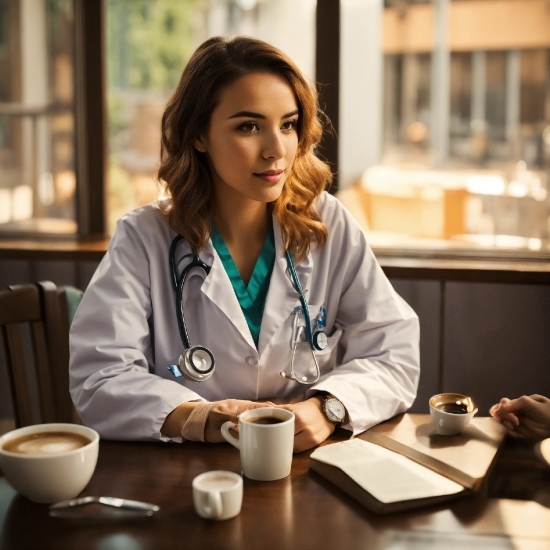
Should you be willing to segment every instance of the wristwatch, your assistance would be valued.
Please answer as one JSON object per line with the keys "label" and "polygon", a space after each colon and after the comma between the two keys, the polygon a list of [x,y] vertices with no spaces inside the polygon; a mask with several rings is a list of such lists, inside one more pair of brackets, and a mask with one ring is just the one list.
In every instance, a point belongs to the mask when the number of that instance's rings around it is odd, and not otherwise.
{"label": "wristwatch", "polygon": [[342,402],[331,394],[327,393],[318,393],[314,395],[321,400],[321,409],[326,418],[331,422],[335,424],[342,424],[346,416],[346,409]]}

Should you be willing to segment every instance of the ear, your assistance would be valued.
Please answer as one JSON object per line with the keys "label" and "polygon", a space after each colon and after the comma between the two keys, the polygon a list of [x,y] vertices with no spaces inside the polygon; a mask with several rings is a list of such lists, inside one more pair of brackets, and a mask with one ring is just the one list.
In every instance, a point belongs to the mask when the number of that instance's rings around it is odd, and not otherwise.
{"label": "ear", "polygon": [[201,153],[205,153],[206,151],[206,147],[202,136],[198,136],[193,142],[193,146],[197,151]]}

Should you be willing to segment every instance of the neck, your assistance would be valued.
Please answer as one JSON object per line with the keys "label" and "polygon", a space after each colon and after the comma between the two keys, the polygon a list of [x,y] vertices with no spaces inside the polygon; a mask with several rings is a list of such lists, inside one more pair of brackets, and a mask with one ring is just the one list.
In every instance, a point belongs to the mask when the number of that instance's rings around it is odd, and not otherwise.
{"label": "neck", "polygon": [[224,241],[228,245],[239,243],[253,242],[258,241],[262,243],[264,242],[271,224],[271,213],[267,204],[243,198],[216,197],[213,212],[213,221]]}
{"label": "neck", "polygon": [[271,222],[270,210],[267,204],[245,198],[240,195],[222,196],[217,195],[213,211],[213,221],[228,249],[245,285],[248,285],[258,258],[264,245]]}

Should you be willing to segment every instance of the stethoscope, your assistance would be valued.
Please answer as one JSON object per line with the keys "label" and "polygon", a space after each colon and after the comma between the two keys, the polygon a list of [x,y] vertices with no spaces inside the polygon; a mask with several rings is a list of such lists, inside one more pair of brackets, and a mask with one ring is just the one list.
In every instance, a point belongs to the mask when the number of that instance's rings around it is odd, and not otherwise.
{"label": "stethoscope", "polygon": [[[328,346],[328,339],[323,329],[326,324],[326,313],[323,306],[316,320],[316,330],[313,332],[308,305],[293,263],[290,253],[286,250],[285,254],[288,267],[294,287],[298,294],[301,305],[293,309],[294,317],[290,374],[280,372],[282,377],[302,384],[309,385],[316,383],[320,377],[320,370],[314,351],[323,351]],[[176,378],[183,377],[194,382],[200,382],[208,380],[215,371],[215,359],[213,353],[207,348],[200,345],[192,346],[189,338],[183,310],[183,289],[188,273],[194,268],[201,268],[208,275],[212,267],[204,263],[195,251],[191,254],[183,256],[192,258],[178,278],[175,252],[179,241],[184,239],[178,234],[172,241],[169,251],[169,259],[175,298],[176,314],[180,336],[184,349],[178,360],[178,365],[172,364],[167,367]],[[294,367],[294,360],[297,346],[301,343],[300,337],[304,327],[306,336],[316,368],[316,373],[313,380],[309,380],[306,376],[297,376]],[[303,314],[306,326],[302,327],[298,323],[298,317]]]}

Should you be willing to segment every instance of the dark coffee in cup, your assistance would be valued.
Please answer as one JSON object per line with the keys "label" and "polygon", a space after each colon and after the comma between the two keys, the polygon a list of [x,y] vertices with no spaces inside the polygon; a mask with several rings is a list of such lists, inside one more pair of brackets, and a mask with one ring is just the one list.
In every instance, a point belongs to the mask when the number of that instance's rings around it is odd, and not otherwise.
{"label": "dark coffee in cup", "polygon": [[466,405],[461,403],[444,403],[435,407],[444,412],[454,414],[467,414],[468,410]]}
{"label": "dark coffee in cup", "polygon": [[429,401],[430,415],[439,435],[456,435],[461,433],[478,411],[471,397],[462,394],[446,392],[432,396]]}
{"label": "dark coffee in cup", "polygon": [[9,452],[26,455],[47,455],[65,452],[81,448],[91,443],[91,439],[77,433],[58,431],[35,433],[11,439],[5,442],[2,449]]}
{"label": "dark coffee in cup", "polygon": [[285,421],[281,419],[276,417],[266,416],[262,416],[260,417],[247,418],[245,422],[248,422],[256,424],[268,425],[277,424],[284,422]]}

